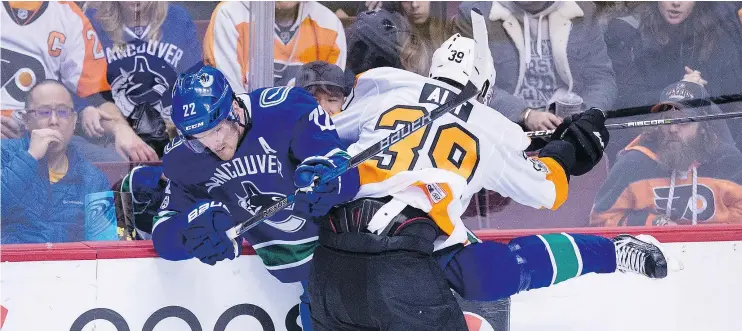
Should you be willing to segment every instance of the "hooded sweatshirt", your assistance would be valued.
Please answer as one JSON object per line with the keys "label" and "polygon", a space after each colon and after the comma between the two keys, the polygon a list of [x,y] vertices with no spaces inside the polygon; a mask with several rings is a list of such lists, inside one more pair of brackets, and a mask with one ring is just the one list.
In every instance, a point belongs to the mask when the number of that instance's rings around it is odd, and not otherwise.
{"label": "hooded sweatshirt", "polygon": [[562,2],[545,2],[543,6],[535,10],[520,2],[502,2],[501,4],[512,12],[523,27],[525,63],[526,67],[522,84],[519,90],[515,91],[515,95],[520,96],[529,108],[541,108],[546,107],[555,91],[560,87],[566,87],[565,83],[559,80],[556,70],[549,33],[548,20],[548,15],[560,8]]}
{"label": "hooded sweatshirt", "polygon": [[[536,100],[546,104],[563,93],[572,92],[583,98],[583,107],[597,107],[603,109],[611,109],[616,95],[615,79],[601,31],[595,19],[595,5],[590,2],[565,1],[552,3],[534,10],[535,14],[525,13],[526,4],[484,1],[462,2],[453,24],[453,31],[468,37],[472,37],[471,8],[477,8],[485,15],[487,27],[489,44],[497,74],[494,95],[489,104],[512,120],[519,121],[525,109],[530,107],[523,99]],[[528,22],[528,33],[525,33],[525,22]],[[542,91],[548,91],[547,95],[538,95]],[[542,69],[547,75],[533,69]]]}
{"label": "hooded sweatshirt", "polygon": [[594,226],[625,226],[662,225],[665,219],[681,225],[717,223],[742,223],[742,170],[739,166],[742,162],[742,153],[727,142],[718,144],[708,158],[694,162],[688,171],[669,171],[659,163],[655,152],[659,146],[655,143],[642,142],[641,136],[628,145],[611,170],[606,181],[599,191],[590,216],[590,224]]}

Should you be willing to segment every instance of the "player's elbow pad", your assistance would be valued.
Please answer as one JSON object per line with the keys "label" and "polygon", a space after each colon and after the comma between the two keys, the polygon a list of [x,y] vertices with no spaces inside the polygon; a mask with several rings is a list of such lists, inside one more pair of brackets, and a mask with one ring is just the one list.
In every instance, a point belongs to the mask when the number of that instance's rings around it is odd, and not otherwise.
{"label": "player's elbow pad", "polygon": [[182,243],[181,235],[181,231],[187,227],[188,223],[183,213],[178,213],[170,217],[164,218],[160,220],[153,226],[152,237],[154,249],[161,258],[172,261],[176,261],[188,259],[192,257],[185,249]]}

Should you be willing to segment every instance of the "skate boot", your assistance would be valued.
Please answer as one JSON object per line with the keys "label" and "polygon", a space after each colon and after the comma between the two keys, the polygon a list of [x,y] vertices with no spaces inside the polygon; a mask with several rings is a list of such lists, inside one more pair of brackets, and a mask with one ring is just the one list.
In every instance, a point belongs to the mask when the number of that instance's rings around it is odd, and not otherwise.
{"label": "skate boot", "polygon": [[668,266],[666,257],[659,246],[659,241],[648,235],[640,235],[636,237],[624,234],[616,236],[613,240],[616,248],[617,270],[624,272],[632,272],[641,274],[650,278],[661,279],[666,277],[668,272]]}

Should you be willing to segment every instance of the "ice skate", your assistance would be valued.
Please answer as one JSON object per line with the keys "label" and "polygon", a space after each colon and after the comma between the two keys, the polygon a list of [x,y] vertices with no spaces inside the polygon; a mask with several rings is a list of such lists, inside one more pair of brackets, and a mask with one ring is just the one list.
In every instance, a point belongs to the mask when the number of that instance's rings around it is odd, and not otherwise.
{"label": "ice skate", "polygon": [[640,235],[636,237],[624,234],[615,237],[613,240],[616,247],[617,269],[623,272],[632,272],[644,275],[650,278],[661,279],[666,277],[668,272],[668,266],[666,256],[659,247],[660,243],[654,238],[648,235]]}

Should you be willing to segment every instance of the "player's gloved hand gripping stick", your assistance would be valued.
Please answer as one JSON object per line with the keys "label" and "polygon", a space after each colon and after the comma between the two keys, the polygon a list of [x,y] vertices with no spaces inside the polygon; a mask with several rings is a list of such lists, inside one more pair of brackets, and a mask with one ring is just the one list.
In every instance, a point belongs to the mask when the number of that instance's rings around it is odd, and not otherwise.
{"label": "player's gloved hand gripping stick", "polygon": [[[452,111],[469,100],[477,96],[479,92],[477,88],[470,80],[460,93],[454,98],[443,104],[424,116],[411,123],[404,126],[360,153],[352,157],[346,162],[336,165],[336,167],[327,172],[320,178],[315,178],[316,184],[326,183],[340,176],[349,169],[356,167],[381,152],[386,151],[389,147],[429,124],[436,119]],[[228,230],[226,235],[231,239],[236,238],[242,234],[256,226],[266,219],[274,215],[295,202],[295,195],[291,194],[252,217]]]}

